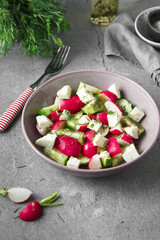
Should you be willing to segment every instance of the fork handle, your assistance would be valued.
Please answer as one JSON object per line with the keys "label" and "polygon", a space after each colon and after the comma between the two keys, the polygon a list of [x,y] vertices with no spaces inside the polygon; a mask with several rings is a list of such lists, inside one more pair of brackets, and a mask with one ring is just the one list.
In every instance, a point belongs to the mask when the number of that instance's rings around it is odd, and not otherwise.
{"label": "fork handle", "polygon": [[28,87],[18,98],[3,114],[0,118],[0,132],[4,132],[10,124],[18,114],[23,107],[29,97],[33,92],[34,90],[32,88]]}

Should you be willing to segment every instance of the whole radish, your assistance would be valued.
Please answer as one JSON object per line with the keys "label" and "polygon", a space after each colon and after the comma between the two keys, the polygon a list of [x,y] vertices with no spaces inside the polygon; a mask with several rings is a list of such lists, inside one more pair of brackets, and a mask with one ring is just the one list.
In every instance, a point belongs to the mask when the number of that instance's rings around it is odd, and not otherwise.
{"label": "whole radish", "polygon": [[18,187],[15,187],[11,188],[7,190],[6,191],[4,187],[1,191],[0,189],[0,194],[4,195],[2,196],[8,195],[9,199],[14,202],[16,203],[20,203],[25,201],[29,198],[32,193],[31,191],[25,188]]}
{"label": "whole radish", "polygon": [[53,203],[60,197],[57,195],[57,191],[56,193],[54,193],[48,197],[44,199],[40,202],[36,201],[32,202],[25,207],[20,213],[19,218],[24,221],[33,221],[39,218],[42,214],[42,207],[53,206],[62,205],[62,203]]}

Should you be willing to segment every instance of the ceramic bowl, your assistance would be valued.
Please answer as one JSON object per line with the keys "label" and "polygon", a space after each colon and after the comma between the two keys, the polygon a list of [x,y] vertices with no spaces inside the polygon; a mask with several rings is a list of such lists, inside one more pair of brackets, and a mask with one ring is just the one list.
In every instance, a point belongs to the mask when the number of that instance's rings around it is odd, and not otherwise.
{"label": "ceramic bowl", "polygon": [[148,31],[148,25],[147,27],[148,23],[147,25],[148,20],[148,16],[151,12],[156,11],[160,11],[160,6],[156,6],[158,7],[153,7],[145,10],[142,12],[136,17],[134,25],[135,29],[136,32],[139,37],[144,41],[149,44],[158,49],[160,49],[160,43],[156,41],[153,40],[150,35]]}
{"label": "ceramic bowl", "polygon": [[[154,144],[158,136],[160,125],[159,112],[155,103],[149,94],[140,86],[134,82],[127,78],[117,74],[109,72],[103,71],[99,71],[90,70],[86,71],[81,71],[71,72],[66,74],[60,75],[48,81],[39,87],[30,97],[26,103],[22,113],[22,127],[24,135],[31,147],[39,156],[41,158],[51,165],[67,172],[74,175],[82,177],[101,177],[113,174],[123,170],[137,162],[146,155],[151,148]],[[57,91],[65,85],[70,85],[74,91],[78,88],[80,81],[84,82],[99,88],[105,90],[112,84],[114,83],[118,86],[121,91],[123,97],[124,97],[133,103],[144,111],[146,115],[141,122],[146,131],[146,133],[140,139],[136,145],[137,149],[140,154],[138,158],[133,161],[129,163],[125,163],[125,162],[118,166],[111,168],[102,169],[98,170],[80,169],[75,169],[64,166],[59,164],[52,160],[43,153],[41,147],[37,146],[35,142],[40,136],[36,129],[36,116],[38,111],[43,107],[53,104],[54,99],[56,95]]]}
{"label": "ceramic bowl", "polygon": [[160,8],[159,10],[155,10],[150,12],[148,15],[147,23],[148,29],[148,31],[150,35],[153,40],[160,43]]}

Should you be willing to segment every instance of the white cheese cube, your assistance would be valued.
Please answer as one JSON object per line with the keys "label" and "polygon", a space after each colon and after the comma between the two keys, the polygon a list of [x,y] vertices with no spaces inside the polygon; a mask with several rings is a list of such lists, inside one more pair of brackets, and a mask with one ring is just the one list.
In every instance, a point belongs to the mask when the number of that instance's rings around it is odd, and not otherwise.
{"label": "white cheese cube", "polygon": [[78,121],[78,123],[83,124],[88,124],[90,121],[90,119],[88,115],[83,115]]}
{"label": "white cheese cube", "polygon": [[108,151],[104,151],[100,153],[99,156],[101,158],[106,157],[104,158],[109,158],[110,156],[109,152]]}
{"label": "white cheese cube", "polygon": [[132,127],[124,127],[123,130],[129,135],[135,139],[138,139],[139,138],[138,131],[138,127],[134,125],[130,126]]}
{"label": "white cheese cube", "polygon": [[112,128],[116,126],[120,121],[122,117],[122,115],[121,115],[116,112],[115,113],[109,114],[107,115],[108,119],[108,124],[110,128]]}
{"label": "white cheese cube", "polygon": [[53,123],[50,119],[43,115],[39,116],[36,116],[37,123],[39,128],[41,128],[41,129],[50,127],[54,124]]}
{"label": "white cheese cube", "polygon": [[140,120],[144,117],[145,113],[140,109],[138,107],[134,107],[132,111],[130,112],[129,116],[134,120],[138,122],[140,122]]}
{"label": "white cheese cube", "polygon": [[55,134],[48,134],[46,135],[41,138],[37,139],[35,143],[38,145],[45,147],[51,148],[52,149],[54,145],[57,135]]}
{"label": "white cheese cube", "polygon": [[80,165],[80,160],[79,159],[74,157],[70,157],[68,161],[67,162],[67,166],[73,168],[78,169]]}
{"label": "white cheese cube", "polygon": [[121,94],[119,89],[116,85],[115,83],[111,85],[108,89],[108,91],[109,91],[113,93],[118,97],[116,98],[121,98]]}
{"label": "white cheese cube", "polygon": [[68,120],[71,114],[70,113],[68,110],[63,110],[63,111],[59,119],[62,120]]}
{"label": "white cheese cube", "polygon": [[134,160],[139,157],[139,154],[137,150],[136,149],[134,144],[130,144],[132,145],[127,146],[124,153],[122,155],[123,159],[127,162],[130,162]]}
{"label": "white cheese cube", "polygon": [[72,90],[70,86],[68,85],[66,85],[60,89],[57,93],[57,95],[59,98],[60,99],[69,99],[71,96],[71,92]]}
{"label": "white cheese cube", "polygon": [[99,133],[97,134],[96,134],[93,140],[93,144],[94,146],[98,146],[104,148],[105,147],[108,140],[108,139],[103,136]]}
{"label": "white cheese cube", "polygon": [[89,122],[89,123],[87,127],[90,129],[96,131],[94,132],[98,132],[99,128],[100,129],[102,125],[102,123],[93,119]]}
{"label": "white cheese cube", "polygon": [[78,90],[76,94],[77,94],[82,102],[86,104],[87,103],[93,100],[94,100],[94,98],[93,94],[86,89],[84,88],[80,88],[82,89]]}

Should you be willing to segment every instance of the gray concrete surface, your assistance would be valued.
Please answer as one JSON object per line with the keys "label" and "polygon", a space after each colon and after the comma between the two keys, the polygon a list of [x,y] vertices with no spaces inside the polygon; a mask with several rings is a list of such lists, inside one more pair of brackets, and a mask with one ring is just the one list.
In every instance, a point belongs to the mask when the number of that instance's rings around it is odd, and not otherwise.
{"label": "gray concrete surface", "polygon": [[[158,240],[160,235],[160,140],[159,138],[151,151],[137,164],[126,170],[118,174],[104,178],[94,179],[86,179],[74,177],[51,166],[38,157],[32,150],[24,138],[21,127],[21,114],[6,132],[0,134],[0,188],[8,188],[12,186],[19,186],[28,188],[34,192],[31,200],[40,200],[56,191],[61,195],[61,201],[65,204],[62,206],[44,209],[43,216],[36,221],[32,222],[23,222],[16,218],[19,212],[14,213],[14,210],[20,207],[20,211],[26,204],[14,204],[6,197],[0,196],[0,240],[47,240],[51,239],[60,240],[97,240],[101,239],[114,240]],[[95,69],[112,71],[126,76],[141,85],[154,99],[160,110],[160,91],[151,80],[149,75],[142,69],[116,58],[104,58],[103,53],[103,37],[104,27],[97,26],[90,23],[90,1],[84,1],[68,0],[67,3],[69,11],[68,15],[72,25],[72,30],[62,36],[65,43],[71,45],[71,50],[67,64],[61,73],[64,73],[76,70]],[[31,59],[27,57],[23,57],[18,46],[14,46],[7,56],[0,59],[0,114],[36,79],[42,74],[45,67],[50,60],[50,57],[44,59],[35,57]],[[121,0],[122,4],[127,2],[125,0]],[[27,166],[23,168],[18,168],[18,166]]]}

